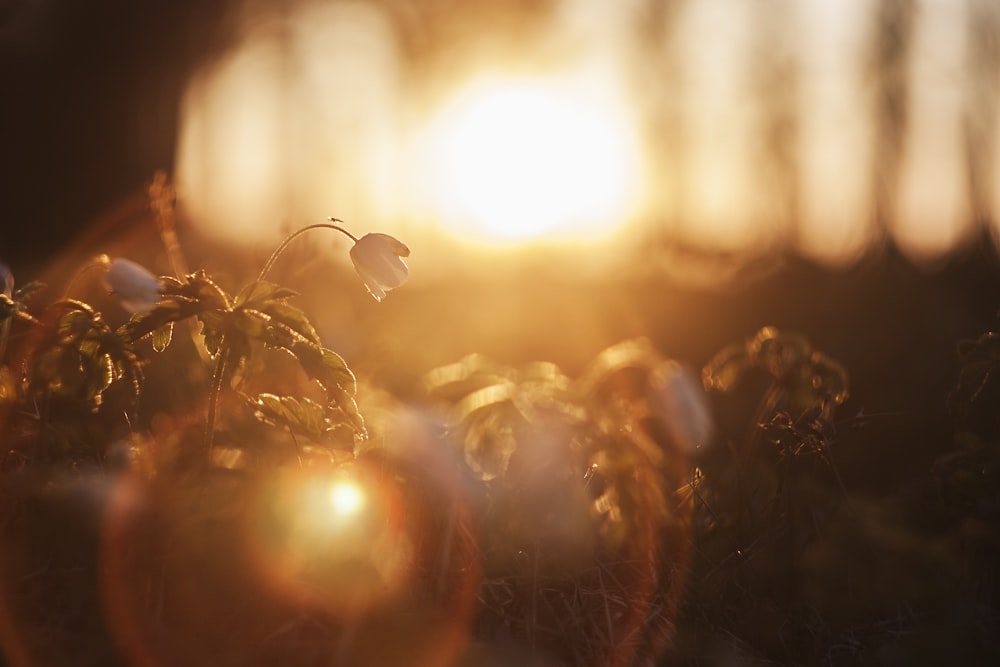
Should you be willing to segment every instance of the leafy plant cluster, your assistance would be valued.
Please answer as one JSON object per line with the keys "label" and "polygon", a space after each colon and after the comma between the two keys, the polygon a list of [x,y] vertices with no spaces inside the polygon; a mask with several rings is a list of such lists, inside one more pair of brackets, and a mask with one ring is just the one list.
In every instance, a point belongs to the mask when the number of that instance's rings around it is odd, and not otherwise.
{"label": "leafy plant cluster", "polygon": [[684,479],[692,451],[708,442],[709,427],[695,388],[676,362],[663,358],[645,339],[627,340],[600,353],[580,377],[572,380],[553,364],[540,362],[512,368],[475,354],[429,373],[425,383],[428,393],[448,406],[448,441],[464,463],[477,499],[473,521],[482,574],[475,631],[483,640],[511,642],[563,664],[645,664],[658,656],[673,637],[690,549],[690,505],[675,493]]}
{"label": "leafy plant cluster", "polygon": [[340,355],[325,347],[306,314],[290,302],[296,292],[264,280],[253,281],[234,296],[228,293],[201,269],[181,279],[162,277],[160,299],[148,310],[113,328],[92,306],[76,299],[61,299],[33,311],[32,306],[42,287],[32,283],[4,298],[2,313],[5,329],[11,326],[29,342],[4,367],[3,405],[8,433],[17,433],[22,444],[14,450],[21,459],[57,460],[90,458],[100,460],[105,452],[87,441],[86,433],[74,433],[68,415],[76,419],[87,412],[97,413],[108,395],[119,389],[115,406],[127,416],[143,393],[144,367],[152,361],[139,348],[142,340],[149,338],[154,351],[163,352],[172,342],[175,325],[191,320],[199,325],[196,343],[204,347],[213,365],[206,431],[206,454],[213,448],[218,402],[224,390],[233,388],[248,359],[258,350],[280,351],[294,358],[306,376],[323,388],[325,401],[266,393],[242,397],[262,422],[278,426],[321,446],[352,449],[353,438],[336,437],[338,430],[347,429],[356,439],[365,437],[365,426],[355,401],[356,379]]}

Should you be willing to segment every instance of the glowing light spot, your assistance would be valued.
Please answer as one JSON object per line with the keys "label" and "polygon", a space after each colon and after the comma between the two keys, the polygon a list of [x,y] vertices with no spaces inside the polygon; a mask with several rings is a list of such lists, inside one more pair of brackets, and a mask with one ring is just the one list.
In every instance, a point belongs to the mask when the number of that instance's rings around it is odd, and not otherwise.
{"label": "glowing light spot", "polygon": [[472,87],[445,106],[431,145],[436,205],[444,222],[456,232],[492,241],[505,240],[516,241],[568,233],[575,237],[604,233],[625,221],[635,206],[636,177],[639,172],[637,142],[623,118],[608,102],[538,84],[497,83]]}
{"label": "glowing light spot", "polygon": [[337,482],[332,488],[330,494],[330,503],[335,513],[340,516],[345,516],[352,515],[358,512],[364,504],[364,496],[360,489],[355,485],[349,482]]}

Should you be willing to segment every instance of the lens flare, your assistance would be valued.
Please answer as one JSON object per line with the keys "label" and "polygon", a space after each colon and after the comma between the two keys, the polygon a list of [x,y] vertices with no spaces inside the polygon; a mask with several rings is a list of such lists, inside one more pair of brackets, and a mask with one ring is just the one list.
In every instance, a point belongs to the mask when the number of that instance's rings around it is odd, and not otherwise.
{"label": "lens flare", "polygon": [[341,482],[334,483],[330,493],[330,504],[335,514],[344,517],[353,515],[359,512],[364,505],[364,496],[361,490],[355,485],[349,482]]}

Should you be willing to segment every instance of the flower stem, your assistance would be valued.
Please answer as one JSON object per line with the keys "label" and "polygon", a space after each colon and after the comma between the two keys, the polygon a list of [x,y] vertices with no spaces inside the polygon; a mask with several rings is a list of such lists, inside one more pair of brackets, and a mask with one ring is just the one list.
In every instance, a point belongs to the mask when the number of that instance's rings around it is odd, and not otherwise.
{"label": "flower stem", "polygon": [[318,223],[309,225],[298,230],[286,237],[270,256],[261,271],[258,277],[258,281],[263,281],[277,259],[293,239],[311,230],[321,228],[332,229],[341,232],[355,242],[359,241],[356,237],[344,228],[334,223],[339,223],[343,224],[343,221],[336,218],[330,217],[328,223]]}
{"label": "flower stem", "polygon": [[223,382],[227,369],[230,353],[228,344],[224,340],[216,361],[211,384],[206,425],[206,454],[210,456],[214,446],[214,436],[216,416],[221,397]]}
{"label": "flower stem", "polygon": [[[156,170],[147,191],[150,208],[154,214],[162,242],[175,277],[183,283],[188,283],[187,276],[191,274],[176,232],[176,218],[175,209],[176,189],[170,184],[166,171]],[[210,360],[210,356],[204,344],[204,340],[198,333],[196,322],[192,319],[187,319],[185,325],[197,352],[202,361],[206,363]]]}
{"label": "flower stem", "polygon": [[67,300],[78,285],[85,276],[98,269],[107,269],[110,264],[110,258],[105,254],[101,254],[94,257],[77,269],[77,271],[73,274],[64,290],[62,298]]}

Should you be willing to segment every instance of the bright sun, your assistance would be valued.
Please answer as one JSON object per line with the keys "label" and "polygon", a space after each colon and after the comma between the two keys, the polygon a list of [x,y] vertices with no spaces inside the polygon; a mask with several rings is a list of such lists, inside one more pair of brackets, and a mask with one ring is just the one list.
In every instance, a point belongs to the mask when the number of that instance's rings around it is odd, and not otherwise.
{"label": "bright sun", "polygon": [[364,502],[364,497],[360,489],[354,484],[345,481],[341,481],[334,484],[330,492],[330,499],[331,505],[335,513],[340,516],[346,516],[354,514],[359,511]]}
{"label": "bright sun", "polygon": [[445,224],[464,235],[473,235],[487,241],[513,241],[556,236],[602,236],[625,222],[635,206],[639,145],[629,125],[608,99],[579,95],[536,84],[509,84],[474,87],[456,97],[440,118],[433,144],[435,202]]}

